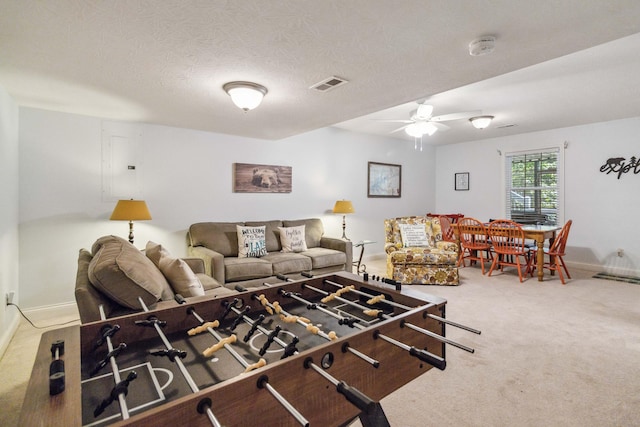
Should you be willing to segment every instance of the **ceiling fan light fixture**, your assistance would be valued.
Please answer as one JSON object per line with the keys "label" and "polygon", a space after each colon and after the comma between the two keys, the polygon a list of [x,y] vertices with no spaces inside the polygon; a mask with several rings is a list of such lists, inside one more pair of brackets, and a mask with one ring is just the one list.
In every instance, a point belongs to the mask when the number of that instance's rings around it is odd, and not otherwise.
{"label": "ceiling fan light fixture", "polygon": [[422,136],[422,134],[419,129],[417,124],[416,123],[412,123],[405,128],[405,132],[410,136],[417,138]]}
{"label": "ceiling fan light fixture", "polygon": [[426,135],[431,136],[437,131],[437,127],[433,124],[427,121],[418,121],[409,125],[405,128],[405,132],[409,135],[413,137],[421,137],[426,134]]}
{"label": "ceiling fan light fixture", "polygon": [[470,118],[469,120],[473,126],[477,129],[484,129],[488,127],[493,119],[494,119],[494,116],[486,115],[484,116],[478,116]]}
{"label": "ceiling fan light fixture", "polygon": [[223,85],[223,89],[231,98],[235,105],[245,111],[245,112],[256,108],[260,105],[264,97],[268,91],[266,87],[255,83],[243,81],[237,81],[235,82],[230,82]]}

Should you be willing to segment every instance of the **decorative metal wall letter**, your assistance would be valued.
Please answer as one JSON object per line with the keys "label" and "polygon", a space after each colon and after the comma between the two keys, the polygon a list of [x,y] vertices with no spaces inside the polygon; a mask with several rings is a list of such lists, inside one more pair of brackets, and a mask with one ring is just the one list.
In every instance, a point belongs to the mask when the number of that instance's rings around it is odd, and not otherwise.
{"label": "decorative metal wall letter", "polygon": [[600,172],[608,174],[612,172],[617,173],[617,180],[625,173],[633,171],[634,175],[640,173],[640,163],[636,157],[632,156],[629,160],[629,163],[625,163],[626,159],[622,157],[610,158],[600,168]]}

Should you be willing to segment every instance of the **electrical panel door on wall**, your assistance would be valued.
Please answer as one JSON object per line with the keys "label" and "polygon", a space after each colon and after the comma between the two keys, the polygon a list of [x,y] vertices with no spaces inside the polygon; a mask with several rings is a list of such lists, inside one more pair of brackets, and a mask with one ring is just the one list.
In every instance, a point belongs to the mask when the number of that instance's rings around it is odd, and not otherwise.
{"label": "electrical panel door on wall", "polygon": [[116,201],[122,199],[141,199],[140,182],[139,135],[126,130],[108,129],[103,125],[102,136],[102,195],[103,201]]}

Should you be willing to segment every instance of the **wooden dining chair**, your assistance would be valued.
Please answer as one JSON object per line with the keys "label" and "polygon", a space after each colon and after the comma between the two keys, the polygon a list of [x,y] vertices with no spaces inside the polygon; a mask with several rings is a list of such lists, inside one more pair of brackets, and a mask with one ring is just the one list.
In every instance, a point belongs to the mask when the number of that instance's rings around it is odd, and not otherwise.
{"label": "wooden dining chair", "polygon": [[[568,279],[572,279],[571,278],[563,258],[565,254],[565,250],[568,237],[572,223],[572,220],[568,220],[562,228],[549,248],[545,248],[544,252],[548,257],[543,264],[543,268],[549,269],[552,272],[556,270],[563,286],[566,283],[562,271],[564,271]],[[532,264],[530,271],[532,278],[536,268],[535,264]],[[537,255],[537,250],[535,250],[532,255],[534,260]]]}
{"label": "wooden dining chair", "polygon": [[[525,266],[524,277],[531,271],[531,250],[525,243],[524,232],[520,224],[510,220],[501,219],[492,221],[488,227],[488,235],[493,247],[494,255],[492,264],[488,274],[489,277],[498,266],[502,272],[505,266],[512,266],[517,268],[520,281],[523,282],[523,276],[522,267]],[[524,262],[524,266],[521,262],[522,258]]]}
{"label": "wooden dining chair", "polygon": [[440,216],[439,219],[442,232],[442,239],[445,241],[454,242],[456,241],[455,236],[454,230],[448,217],[446,216]]}
{"label": "wooden dining chair", "polygon": [[460,243],[460,253],[458,261],[458,266],[465,266],[464,260],[469,258],[470,264],[475,261],[480,262],[482,274],[485,274],[485,262],[492,262],[491,245],[488,241],[486,228],[482,222],[474,218],[468,217],[458,219],[457,226]]}

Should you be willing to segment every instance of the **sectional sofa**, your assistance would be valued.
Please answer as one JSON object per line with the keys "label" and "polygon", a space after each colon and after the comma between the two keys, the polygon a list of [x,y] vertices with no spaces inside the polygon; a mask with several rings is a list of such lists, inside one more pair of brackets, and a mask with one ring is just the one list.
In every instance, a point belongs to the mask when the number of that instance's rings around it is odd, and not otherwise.
{"label": "sectional sofa", "polygon": [[82,248],[79,252],[75,291],[75,297],[82,324],[100,320],[103,314],[106,319],[144,310],[140,300],[151,310],[164,308],[177,304],[174,300],[177,293],[188,299],[208,298],[232,294],[237,292],[224,287],[214,279],[204,273],[204,263],[200,258],[182,259],[174,258],[160,245],[150,241],[147,245],[145,251],[141,251],[126,240],[112,235],[99,238],[92,246],[91,251]]}
{"label": "sectional sofa", "polygon": [[230,290],[239,286],[246,288],[260,286],[266,283],[282,283],[282,275],[295,280],[301,278],[303,272],[315,275],[345,270],[352,271],[352,243],[346,240],[324,236],[323,222],[318,218],[311,219],[228,222],[204,222],[192,224],[189,228],[187,235],[188,255],[202,259],[205,264],[205,273]]}

